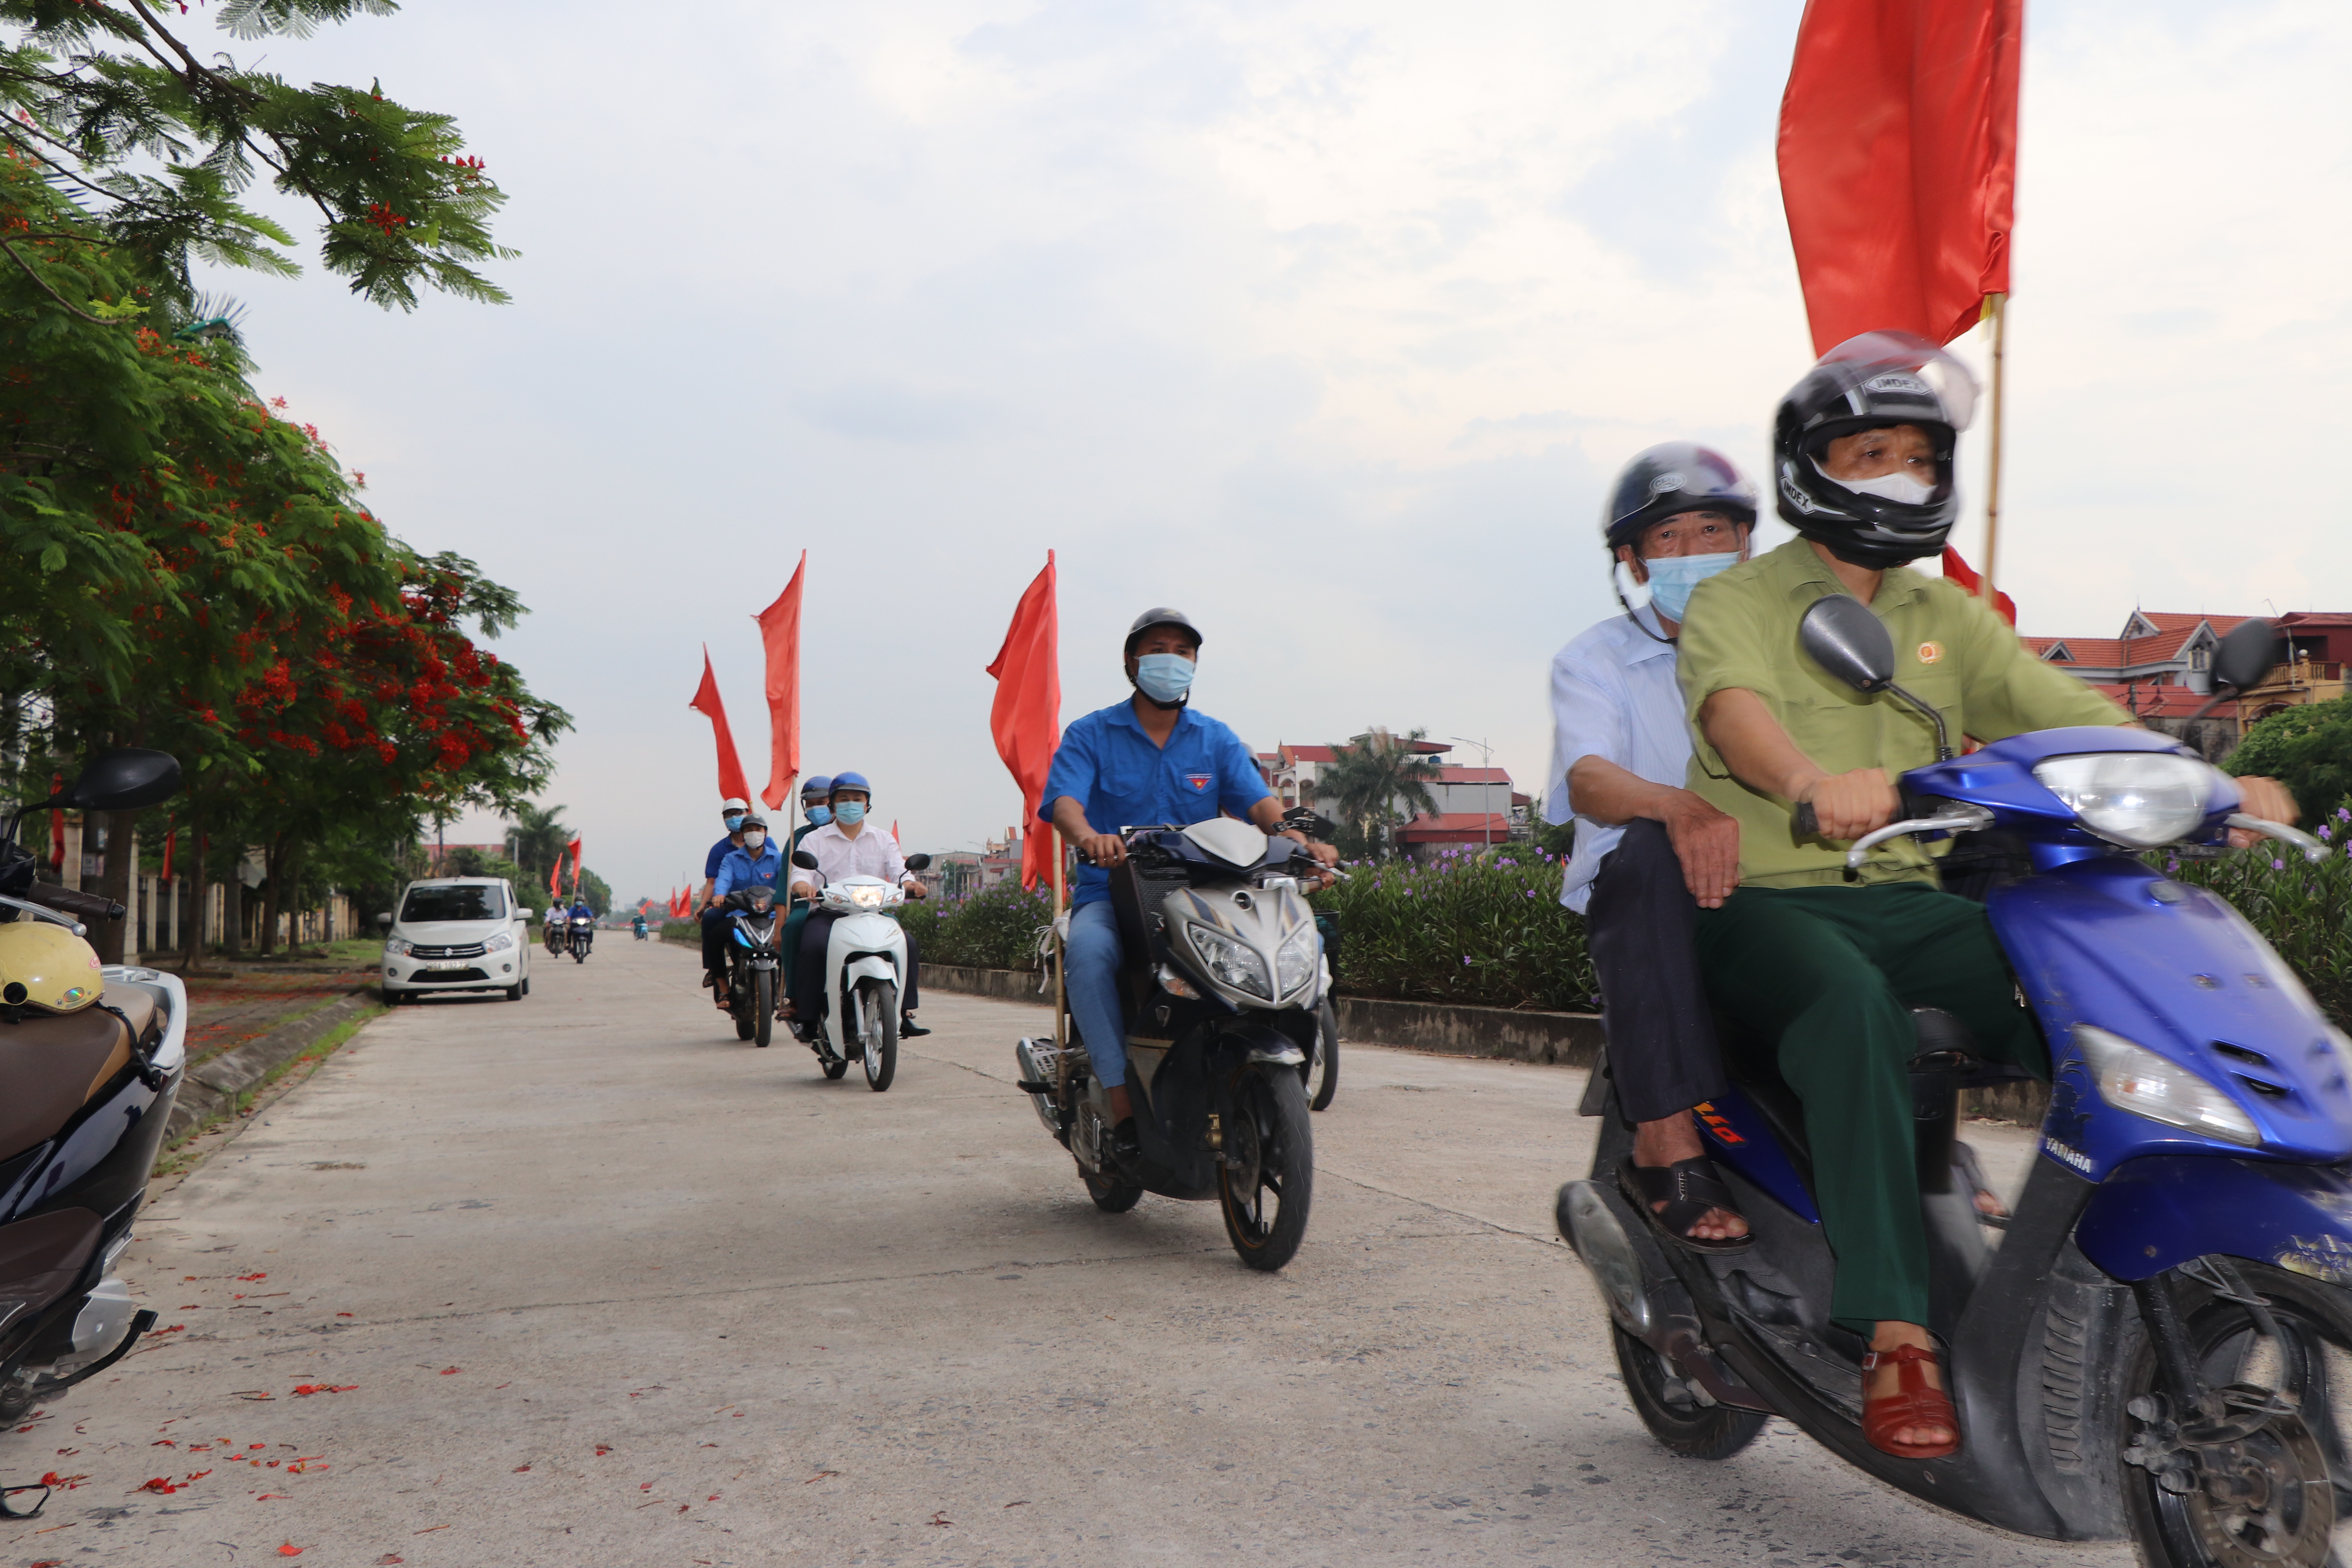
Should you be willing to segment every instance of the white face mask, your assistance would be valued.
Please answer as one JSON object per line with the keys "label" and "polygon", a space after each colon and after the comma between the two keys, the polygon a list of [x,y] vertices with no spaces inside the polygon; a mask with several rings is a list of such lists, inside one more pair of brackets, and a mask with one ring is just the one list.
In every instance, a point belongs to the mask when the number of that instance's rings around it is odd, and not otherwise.
{"label": "white face mask", "polygon": [[1822,476],[1851,491],[1906,505],[1917,506],[1926,504],[1935,493],[1937,487],[1922,483],[1906,472],[1898,472],[1864,479],[1844,479],[1830,475],[1822,468]]}
{"label": "white face mask", "polygon": [[755,853],[763,847],[766,841],[767,836],[764,832],[757,830],[747,831],[743,836],[745,847]]}

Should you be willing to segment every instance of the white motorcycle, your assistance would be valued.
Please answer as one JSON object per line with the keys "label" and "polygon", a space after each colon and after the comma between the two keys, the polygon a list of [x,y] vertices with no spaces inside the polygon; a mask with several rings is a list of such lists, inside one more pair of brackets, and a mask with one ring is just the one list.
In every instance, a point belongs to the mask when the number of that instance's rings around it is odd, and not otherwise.
{"label": "white motorcycle", "polygon": [[[817,1019],[795,1018],[792,1031],[816,1053],[829,1079],[843,1077],[851,1059],[861,1059],[871,1089],[885,1091],[893,1080],[908,958],[905,931],[891,913],[907,900],[903,889],[878,878],[859,876],[829,882],[820,893],[815,907],[837,915],[828,934],[822,1009]],[[793,854],[793,864],[804,870],[820,869],[815,856],[803,849]],[[929,855],[918,854],[906,858],[908,872],[921,871],[931,862]]]}

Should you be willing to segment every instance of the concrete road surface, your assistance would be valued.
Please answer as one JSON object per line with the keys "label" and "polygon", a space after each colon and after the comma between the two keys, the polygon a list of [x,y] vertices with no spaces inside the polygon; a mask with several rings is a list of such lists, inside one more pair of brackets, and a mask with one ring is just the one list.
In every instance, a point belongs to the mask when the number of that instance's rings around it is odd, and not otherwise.
{"label": "concrete road surface", "polygon": [[1314,1220],[1298,1259],[1271,1278],[1234,1260],[1213,1207],[1149,1197],[1127,1216],[1099,1215],[1012,1080],[1011,1041],[1045,1025],[1042,1010],[939,994],[887,1094],[822,1079],[803,1047],[743,1046],[704,999],[689,953],[605,936],[586,965],[541,962],[529,1000],[434,1004],[389,1015],[149,1211],[125,1270],[168,1331],[5,1441],[0,1479],[83,1477],[37,1521],[0,1526],[0,1563],[142,1565],[344,1565],[1099,1564],[2123,1564],[2121,1548],[2058,1548],[1990,1533],[1868,1483],[1780,1426],[1727,1463],[1674,1461],[1649,1442],[1623,1404],[1596,1296],[1549,1230],[1553,1190],[1589,1158],[1578,1071],[1350,1048],[1334,1109],[1318,1117]]}

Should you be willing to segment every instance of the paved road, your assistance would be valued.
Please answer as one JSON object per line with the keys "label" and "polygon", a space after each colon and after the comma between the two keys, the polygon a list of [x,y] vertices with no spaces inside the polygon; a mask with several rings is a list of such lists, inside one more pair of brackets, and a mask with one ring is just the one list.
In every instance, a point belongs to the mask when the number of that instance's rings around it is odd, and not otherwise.
{"label": "paved road", "polygon": [[822,1081],[804,1050],[740,1046],[697,991],[688,953],[606,939],[586,966],[541,963],[530,1000],[436,1005],[389,1015],[152,1209],[130,1256],[134,1284],[175,1330],[6,1442],[0,1476],[86,1475],[36,1523],[0,1526],[0,1563],[255,1564],[294,1546],[310,1564],[500,1565],[1415,1563],[2123,1564],[2121,1549],[2051,1548],[1986,1532],[1862,1481],[1784,1429],[1719,1466],[1669,1460],[1623,1406],[1595,1296],[1548,1229],[1551,1192],[1588,1158],[1580,1072],[1353,1049],[1335,1108],[1317,1119],[1318,1191],[1307,1246],[1282,1275],[1253,1275],[1230,1256],[1214,1208],[1150,1198],[1128,1216],[1099,1215],[1010,1080],[1010,1041],[1043,1022],[1037,1009],[940,995],[891,1092]]}

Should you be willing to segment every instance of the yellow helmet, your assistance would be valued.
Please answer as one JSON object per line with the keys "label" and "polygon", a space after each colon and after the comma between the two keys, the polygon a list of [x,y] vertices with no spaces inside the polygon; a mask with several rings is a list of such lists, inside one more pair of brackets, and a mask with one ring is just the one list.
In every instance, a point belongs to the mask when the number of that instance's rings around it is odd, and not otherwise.
{"label": "yellow helmet", "polygon": [[24,917],[0,926],[0,1003],[56,1014],[76,1013],[97,1002],[104,992],[100,961],[90,944],[64,927],[44,920]]}

